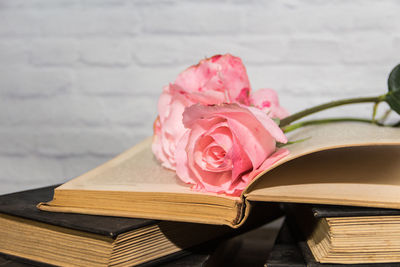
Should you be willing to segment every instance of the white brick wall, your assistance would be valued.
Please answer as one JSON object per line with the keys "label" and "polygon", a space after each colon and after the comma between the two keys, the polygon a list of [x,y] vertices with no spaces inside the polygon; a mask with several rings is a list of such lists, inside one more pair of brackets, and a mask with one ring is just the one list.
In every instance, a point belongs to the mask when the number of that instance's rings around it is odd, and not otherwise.
{"label": "white brick wall", "polygon": [[[263,1],[259,0],[191,1],[165,0],[159,1],[115,0],[0,0],[0,193],[8,192],[62,182],[92,168],[131,146],[152,133],[152,122],[156,115],[156,102],[162,86],[172,82],[180,71],[204,57],[229,52],[242,58],[246,65],[254,89],[268,87],[278,90],[283,104],[292,112],[331,99],[363,95],[377,95],[385,92],[387,73],[400,61],[400,1],[346,0],[284,0]],[[335,114],[352,114],[359,116],[370,116],[370,105],[336,109]]]}

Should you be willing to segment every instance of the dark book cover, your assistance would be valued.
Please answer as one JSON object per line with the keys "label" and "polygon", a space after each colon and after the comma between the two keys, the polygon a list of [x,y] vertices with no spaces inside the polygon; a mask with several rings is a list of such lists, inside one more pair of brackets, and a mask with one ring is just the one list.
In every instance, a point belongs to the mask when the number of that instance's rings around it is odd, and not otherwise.
{"label": "dark book cover", "polygon": [[349,217],[375,216],[393,216],[400,215],[400,210],[396,209],[363,207],[332,205],[304,204],[290,203],[282,204],[282,208],[287,212],[285,213],[294,214],[300,211],[306,215],[311,215],[316,218]]}
{"label": "dark book cover", "polygon": [[[129,231],[150,225],[160,222],[156,220],[133,218],[105,216],[70,213],[49,212],[40,210],[36,207],[39,202],[43,202],[50,201],[53,197],[54,189],[59,185],[55,185],[46,187],[24,191],[8,194],[0,196],[0,213],[6,214],[31,220],[62,227],[108,236],[115,238],[120,234]],[[242,233],[250,229],[253,229],[277,218],[283,215],[278,206],[270,203],[254,203],[252,210],[252,214],[243,226],[231,232],[237,234]],[[170,222],[178,227],[183,224],[198,225],[202,224],[179,222]],[[210,225],[208,227],[217,227],[225,230],[230,229],[228,226]]]}
{"label": "dark book cover", "polygon": [[293,228],[301,229],[301,231],[295,231],[294,235],[298,235],[297,239],[303,239],[303,240],[313,232],[319,219],[328,218],[374,216],[399,216],[400,220],[400,210],[395,209],[360,207],[351,206],[329,205],[308,204],[290,203],[285,203],[280,206],[285,212],[288,219],[287,222]]}
{"label": "dark book cover", "polygon": [[394,209],[377,208],[361,207],[348,206],[326,205],[311,205],[311,209],[315,218],[338,217],[350,217],[373,216],[387,216],[400,215],[400,210]]}
{"label": "dark book cover", "polygon": [[[41,211],[35,207],[40,202],[47,201],[52,199],[55,186],[47,187],[8,194],[0,196],[0,213],[57,226],[116,238],[119,234],[151,225],[159,223],[160,221],[153,220],[118,217],[114,217],[68,213],[61,213]],[[225,242],[229,238],[248,231],[264,224],[282,215],[282,213],[277,205],[265,204],[261,203],[254,206],[253,211],[255,216],[250,216],[245,225],[238,229],[231,229],[227,226],[203,225],[193,223],[175,222],[171,222],[178,230],[180,225],[193,225],[193,229],[200,229],[204,231],[211,228],[218,228],[222,235],[218,238],[207,242],[151,261],[140,265],[143,266],[202,266],[206,264],[208,266],[219,266],[208,263],[213,262],[226,263],[227,259],[233,257],[224,257],[220,256],[231,253],[236,250],[229,249],[223,253],[219,252],[216,255],[215,251],[221,250],[220,244]],[[50,266],[50,265],[19,258],[11,255],[0,254],[2,266]]]}
{"label": "dark book cover", "polygon": [[36,206],[39,202],[50,201],[53,197],[54,188],[59,185],[13,193],[0,196],[0,213],[6,214],[31,220],[68,228],[92,233],[107,236],[115,237],[122,233],[156,223],[158,222],[154,220],[139,219],[119,217],[109,217],[105,216],[89,215],[66,213],[58,213],[42,211],[36,208]]}
{"label": "dark book cover", "polygon": [[[116,238],[119,234],[160,222],[155,220],[128,218],[78,214],[72,213],[60,213],[41,211],[35,207],[40,202],[52,200],[54,188],[59,185],[55,185],[36,189],[13,193],[0,196],[0,213],[62,227]],[[209,258],[214,249],[223,238],[219,238],[205,243],[201,245],[190,248],[168,255],[162,257],[140,265],[143,266],[169,266],[168,262],[179,264],[179,266],[202,266]],[[0,266],[52,266],[50,265],[0,253]],[[186,223],[172,222],[177,228],[181,224]]]}

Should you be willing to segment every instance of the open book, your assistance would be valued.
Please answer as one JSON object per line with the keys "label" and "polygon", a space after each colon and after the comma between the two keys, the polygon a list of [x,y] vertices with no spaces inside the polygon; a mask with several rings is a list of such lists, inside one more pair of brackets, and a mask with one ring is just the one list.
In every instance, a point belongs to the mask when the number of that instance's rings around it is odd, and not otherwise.
{"label": "open book", "polygon": [[151,149],[151,137],[102,165],[56,188],[53,201],[37,205],[42,210],[61,212],[71,212],[102,215],[120,216],[229,225],[236,228],[246,220],[254,201],[279,202],[292,202],[400,208],[400,129],[383,127],[360,123],[334,123],[322,125],[305,127],[294,132],[289,136],[290,141],[307,138],[305,141],[289,145],[290,154],[256,177],[243,192],[240,197],[235,197],[211,193],[196,192],[177,178],[175,172],[163,168],[153,155]]}

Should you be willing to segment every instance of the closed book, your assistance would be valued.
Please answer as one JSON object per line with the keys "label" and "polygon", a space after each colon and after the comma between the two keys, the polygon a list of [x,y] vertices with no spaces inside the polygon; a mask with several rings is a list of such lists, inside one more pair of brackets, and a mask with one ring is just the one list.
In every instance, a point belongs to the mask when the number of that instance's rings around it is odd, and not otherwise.
{"label": "closed book", "polygon": [[158,264],[191,253],[190,248],[194,246],[227,234],[232,231],[230,227],[200,224],[116,217],[46,212],[37,209],[36,204],[41,201],[46,201],[52,198],[55,186],[14,193],[0,196],[0,254],[26,259],[31,261],[60,266],[129,266],[147,263],[153,263]]}
{"label": "closed book", "polygon": [[[225,255],[216,257],[214,250],[218,250],[220,242],[207,242],[180,253],[178,253],[172,256],[159,258],[159,259],[138,265],[141,267],[150,267],[154,266],[161,267],[177,267],[175,266],[184,267],[205,267],[220,266],[225,264],[225,257],[230,255]],[[32,267],[36,266],[43,267],[50,267],[55,266],[43,263],[34,261],[24,258],[17,257],[12,255],[4,254],[0,254],[0,267]]]}
{"label": "closed book", "polygon": [[320,263],[316,261],[313,255],[305,242],[298,239],[298,233],[292,233],[299,230],[291,228],[286,220],[282,225],[273,247],[265,264],[265,267],[335,267],[381,267],[396,267],[400,266],[400,263],[375,263],[353,264]]}
{"label": "closed book", "polygon": [[375,263],[395,263],[400,262],[400,211],[393,209],[384,209],[360,207],[331,206],[327,205],[318,205],[286,204],[284,209],[288,212],[292,228],[297,227],[313,256],[317,262],[326,263],[350,264]]}

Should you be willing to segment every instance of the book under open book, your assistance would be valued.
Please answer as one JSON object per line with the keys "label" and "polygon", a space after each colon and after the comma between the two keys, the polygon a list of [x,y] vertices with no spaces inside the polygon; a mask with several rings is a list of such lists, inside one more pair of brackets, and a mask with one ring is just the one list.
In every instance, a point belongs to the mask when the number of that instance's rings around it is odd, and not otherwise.
{"label": "book under open book", "polygon": [[400,244],[399,240],[400,232],[400,210],[394,209],[371,208],[365,207],[352,207],[329,205],[299,204],[288,203],[283,205],[287,215],[286,221],[299,246],[304,252],[305,256],[311,257],[314,261],[326,264],[375,264],[379,266],[385,266],[384,263],[397,263],[391,266],[400,266]]}
{"label": "book under open book", "polygon": [[282,215],[282,211],[277,206],[270,203],[259,203],[256,208],[268,204],[268,213],[254,212],[240,229],[233,229],[227,226],[177,222],[142,219],[67,213],[59,213],[45,212],[37,209],[36,204],[40,201],[46,201],[52,199],[54,186],[49,186],[0,196],[0,266],[21,266],[15,262],[3,265],[2,258],[25,262],[33,265],[78,266],[158,266],[165,264],[184,266],[201,265],[211,256],[209,260],[218,267],[220,262],[232,258],[231,252],[237,251],[236,236],[256,228]]}
{"label": "book under open book", "polygon": [[175,173],[162,167],[151,152],[151,137],[104,164],[56,188],[52,201],[37,205],[40,209],[49,211],[146,218],[215,224],[221,224],[237,227],[245,221],[252,207],[252,203],[257,201],[314,203],[396,208],[400,208],[400,128],[383,127],[362,123],[333,123],[322,125],[305,127],[294,132],[289,137],[290,141],[305,139],[304,141],[288,145],[290,154],[276,163],[256,177],[247,187],[239,197],[192,191],[190,186],[180,182]]}

